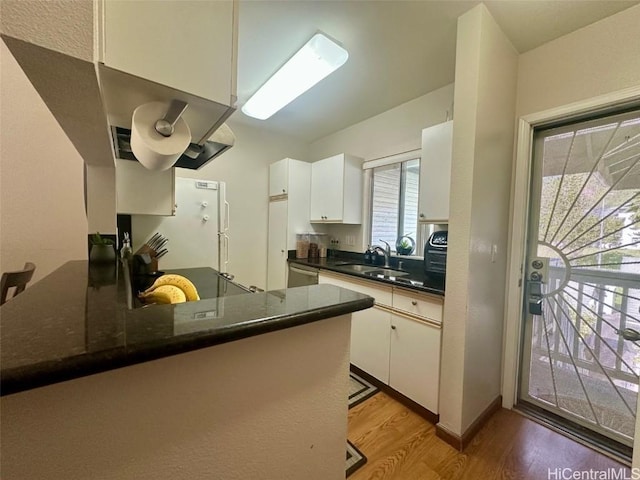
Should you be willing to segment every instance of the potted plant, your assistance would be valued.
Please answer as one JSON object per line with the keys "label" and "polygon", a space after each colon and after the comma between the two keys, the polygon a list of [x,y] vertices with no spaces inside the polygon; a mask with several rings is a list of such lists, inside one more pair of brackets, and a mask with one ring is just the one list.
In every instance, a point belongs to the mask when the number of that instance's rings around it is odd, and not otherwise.
{"label": "potted plant", "polygon": [[415,241],[411,237],[407,236],[402,236],[397,239],[396,245],[396,252],[400,255],[411,255],[415,248]]}
{"label": "potted plant", "polygon": [[110,239],[106,239],[100,236],[99,232],[96,232],[91,239],[91,248],[89,257],[90,263],[103,263],[114,262],[116,258],[114,246],[114,242]]}

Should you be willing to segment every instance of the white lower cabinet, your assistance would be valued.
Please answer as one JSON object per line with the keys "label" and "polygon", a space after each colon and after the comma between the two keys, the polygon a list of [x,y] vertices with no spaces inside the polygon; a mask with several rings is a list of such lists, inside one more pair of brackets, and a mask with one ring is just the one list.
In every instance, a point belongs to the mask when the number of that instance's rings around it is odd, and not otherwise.
{"label": "white lower cabinet", "polygon": [[440,360],[440,350],[441,328],[395,314],[391,314],[391,325],[389,383],[391,387],[434,413],[438,413],[438,403]]}
{"label": "white lower cabinet", "polygon": [[443,302],[441,298],[404,289],[382,285],[376,282],[358,279],[344,275],[320,271],[319,283],[329,283],[375,297],[376,305],[372,308],[352,314],[351,349],[351,363],[394,389],[435,414],[438,414],[438,402],[440,365],[441,325]]}
{"label": "white lower cabinet", "polygon": [[390,337],[391,313],[378,307],[374,307],[363,311],[352,313],[351,340],[351,363],[384,383],[389,383],[390,367],[389,361]]}

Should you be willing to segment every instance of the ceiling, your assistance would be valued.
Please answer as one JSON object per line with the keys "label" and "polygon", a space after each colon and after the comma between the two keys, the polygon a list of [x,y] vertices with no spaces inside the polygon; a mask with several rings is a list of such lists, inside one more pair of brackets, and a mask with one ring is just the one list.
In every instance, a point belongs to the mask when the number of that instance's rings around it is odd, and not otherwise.
{"label": "ceiling", "polygon": [[[313,0],[300,1],[240,0],[238,62],[238,110],[231,116],[234,121],[286,134],[307,142],[311,142],[366,119],[446,85],[454,81],[457,17],[481,2],[457,0],[370,1],[366,0],[339,1]],[[522,53],[636,4],[639,0],[486,0],[485,5],[518,51]],[[268,119],[261,121],[246,116],[239,110],[249,97],[318,30],[339,41],[349,52],[349,59],[345,65]]]}

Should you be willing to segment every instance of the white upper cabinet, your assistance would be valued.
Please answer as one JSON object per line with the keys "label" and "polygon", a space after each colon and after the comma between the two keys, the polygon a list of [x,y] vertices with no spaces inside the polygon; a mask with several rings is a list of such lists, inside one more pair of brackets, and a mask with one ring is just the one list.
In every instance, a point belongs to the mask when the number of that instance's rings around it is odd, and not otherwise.
{"label": "white upper cabinet", "polygon": [[271,197],[286,194],[288,193],[288,185],[289,181],[288,174],[289,159],[283,159],[274,163],[269,166],[269,196]]}
{"label": "white upper cabinet", "polygon": [[104,10],[102,57],[105,65],[230,107],[235,104],[236,94],[238,0],[198,1],[194,0],[174,1],[140,0],[111,0],[103,2]]}
{"label": "white upper cabinet", "polygon": [[362,159],[344,154],[340,154],[313,163],[311,175],[311,189],[310,222],[315,223],[331,223],[360,224],[362,220],[362,206],[363,184]]}
{"label": "white upper cabinet", "polygon": [[449,201],[451,174],[452,142],[453,121],[450,121],[427,128],[422,131],[422,153],[420,170],[419,217],[419,222],[442,223],[448,223],[449,217]]}
{"label": "white upper cabinet", "polygon": [[286,158],[270,165],[269,188],[269,215],[267,261],[267,289],[272,290],[286,288],[288,250],[296,249],[296,233],[312,232],[313,229],[309,222],[310,183],[311,167],[310,163],[288,158]]}

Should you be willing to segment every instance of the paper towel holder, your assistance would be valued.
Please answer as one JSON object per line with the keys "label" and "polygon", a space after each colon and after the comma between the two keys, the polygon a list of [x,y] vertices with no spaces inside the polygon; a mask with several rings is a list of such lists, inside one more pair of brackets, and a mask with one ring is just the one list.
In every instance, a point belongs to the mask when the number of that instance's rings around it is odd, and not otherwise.
{"label": "paper towel holder", "polygon": [[173,98],[170,105],[163,119],[158,119],[155,124],[155,130],[161,135],[165,137],[170,137],[174,132],[174,126],[175,124],[184,112],[188,106],[188,103]]}

